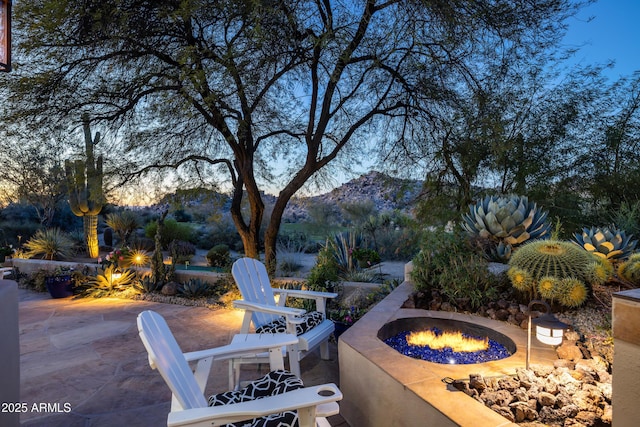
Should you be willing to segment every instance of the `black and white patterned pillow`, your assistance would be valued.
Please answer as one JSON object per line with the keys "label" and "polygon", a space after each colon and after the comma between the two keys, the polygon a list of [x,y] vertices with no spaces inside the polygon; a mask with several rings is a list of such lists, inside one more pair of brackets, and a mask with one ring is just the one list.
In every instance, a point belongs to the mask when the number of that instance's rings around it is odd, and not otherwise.
{"label": "black and white patterned pillow", "polygon": [[[302,319],[303,319],[302,323],[296,325],[296,335],[300,335],[303,334],[324,321],[324,315],[320,312],[314,311],[305,314]],[[283,316],[274,321],[256,328],[256,333],[283,333],[287,332],[286,327],[286,320]]]}
{"label": "black and white patterned pillow", "polygon": [[[209,406],[217,406],[254,400],[269,396],[273,396],[297,389],[302,388],[303,384],[301,380],[293,374],[284,370],[277,370],[269,373],[260,379],[252,382],[244,388],[237,391],[231,391],[214,395],[208,399]],[[232,424],[227,424],[226,427],[290,427],[298,425],[298,416],[296,411],[287,411],[282,413],[274,414],[263,417]]]}

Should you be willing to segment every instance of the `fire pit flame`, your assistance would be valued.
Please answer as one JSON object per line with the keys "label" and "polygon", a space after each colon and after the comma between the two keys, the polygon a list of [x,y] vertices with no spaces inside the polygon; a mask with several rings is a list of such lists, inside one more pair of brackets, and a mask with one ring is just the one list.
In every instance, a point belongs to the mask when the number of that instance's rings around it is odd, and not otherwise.
{"label": "fire pit flame", "polygon": [[487,350],[489,347],[489,340],[487,337],[483,338],[478,338],[465,336],[459,331],[445,331],[440,333],[430,330],[424,331],[417,331],[407,334],[406,338],[407,344],[422,347],[428,347],[434,350],[440,350],[448,348],[455,352],[474,352]]}

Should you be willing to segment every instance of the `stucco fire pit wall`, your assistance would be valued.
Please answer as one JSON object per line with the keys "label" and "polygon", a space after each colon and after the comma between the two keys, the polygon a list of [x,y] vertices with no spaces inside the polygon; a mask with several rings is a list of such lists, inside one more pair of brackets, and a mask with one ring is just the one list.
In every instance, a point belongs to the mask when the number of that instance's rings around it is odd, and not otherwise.
{"label": "stucco fire pit wall", "polygon": [[[442,378],[468,379],[469,374],[478,373],[487,376],[514,375],[516,368],[525,366],[526,343],[526,331],[509,324],[466,314],[400,308],[413,290],[410,282],[404,282],[339,338],[340,387],[344,397],[341,403],[341,414],[350,425],[361,427],[387,426],[420,427],[424,425],[490,427],[515,425],[474,399],[442,382]],[[454,320],[477,324],[496,331],[508,337],[515,345],[515,353],[508,358],[479,364],[455,365],[438,364],[412,358],[402,355],[378,338],[378,332],[388,323],[397,319],[415,317]],[[552,364],[557,357],[553,348],[542,344],[532,338],[531,364]]]}

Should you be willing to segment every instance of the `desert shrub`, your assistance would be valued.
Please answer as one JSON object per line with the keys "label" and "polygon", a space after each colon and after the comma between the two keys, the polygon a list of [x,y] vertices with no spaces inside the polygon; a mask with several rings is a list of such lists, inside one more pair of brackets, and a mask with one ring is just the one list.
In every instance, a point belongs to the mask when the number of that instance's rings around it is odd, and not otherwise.
{"label": "desert shrub", "polygon": [[191,243],[186,241],[174,240],[169,245],[168,249],[172,257],[176,257],[176,263],[183,263],[190,260],[192,256],[196,254],[196,246]]}
{"label": "desert shrub", "polygon": [[39,230],[24,244],[24,248],[28,257],[33,258],[37,257],[49,260],[70,258],[73,254],[74,241],[68,235],[68,234],[57,228],[49,228],[51,229]]}
{"label": "desert shrub", "polygon": [[277,248],[278,252],[293,253],[309,253],[308,248],[310,246],[317,249],[315,242],[310,239],[307,233],[300,231],[291,231],[286,233],[279,233],[277,240]]}
{"label": "desert shrub", "polygon": [[231,249],[237,251],[241,251],[243,247],[242,241],[231,219],[226,217],[223,217],[209,223],[206,231],[200,232],[196,243],[199,248],[210,248],[218,244],[226,244]]}
{"label": "desert shrub", "polygon": [[215,267],[228,268],[231,264],[231,260],[230,251],[228,246],[224,244],[220,244],[215,246],[208,251],[206,255],[207,260],[209,265]]}
{"label": "desert shrub", "polygon": [[618,225],[620,229],[625,230],[637,238],[640,238],[640,200],[638,200],[633,203],[627,202],[623,202],[618,209],[614,211],[610,214],[611,222]]}
{"label": "desert shrub", "polygon": [[434,291],[439,292],[443,299],[460,308],[476,308],[494,299],[502,289],[503,285],[501,280],[489,272],[487,260],[473,251],[464,233],[456,232],[445,232],[442,228],[426,232],[424,238],[421,250],[413,260],[413,269],[411,276],[417,291],[422,292],[429,296]]}
{"label": "desert shrub", "polygon": [[380,264],[381,258],[377,251],[372,249],[364,248],[357,248],[352,251],[352,256],[354,260],[358,263],[359,267],[363,268],[367,268],[379,263]]}
{"label": "desert shrub", "polygon": [[26,276],[20,280],[20,285],[32,290],[39,292],[47,292],[46,283],[46,279],[51,273],[47,270],[43,269],[39,269],[31,274],[24,275]]}
{"label": "desert shrub", "polygon": [[[161,244],[163,248],[168,248],[171,241],[176,240],[188,241],[190,242],[195,240],[193,230],[187,223],[179,223],[174,219],[165,219],[161,235]],[[145,227],[145,237],[153,239],[157,231],[158,225],[157,221],[149,222]]]}
{"label": "desert shrub", "polygon": [[412,259],[420,250],[420,243],[422,236],[422,230],[415,227],[401,227],[397,228],[391,227],[381,228],[376,237],[377,243],[377,250],[383,260],[400,260],[404,261]]}
{"label": "desert shrub", "polygon": [[183,208],[175,210],[172,214],[176,221],[181,222],[191,222],[192,220],[192,215],[188,213],[183,209],[181,209]]}
{"label": "desert shrub", "polygon": [[339,266],[329,246],[328,245],[319,251],[316,261],[316,264],[311,269],[307,278],[307,285],[310,290],[319,291],[333,291],[335,288],[339,279],[338,275],[339,271]]}
{"label": "desert shrub", "polygon": [[356,227],[360,227],[374,214],[376,209],[375,204],[372,200],[367,200],[363,201],[358,201],[346,202],[339,204],[342,216],[348,224]]}

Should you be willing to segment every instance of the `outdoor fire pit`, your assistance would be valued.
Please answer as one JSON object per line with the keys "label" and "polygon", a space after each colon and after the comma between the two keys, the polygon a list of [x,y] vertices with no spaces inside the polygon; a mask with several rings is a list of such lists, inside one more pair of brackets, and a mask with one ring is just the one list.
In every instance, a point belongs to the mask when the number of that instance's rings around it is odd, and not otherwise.
{"label": "outdoor fire pit", "polygon": [[475,324],[451,319],[443,319],[419,317],[398,319],[384,325],[378,332],[378,338],[397,351],[406,356],[431,362],[445,364],[474,364],[503,359],[512,355],[516,350],[516,345],[510,338],[492,329]]}
{"label": "outdoor fire pit", "polygon": [[[412,293],[414,287],[408,282],[404,282],[343,334],[339,340],[340,388],[344,395],[340,412],[347,423],[361,427],[374,427],[384,425],[401,425],[405,427],[421,427],[428,425],[451,427],[472,425],[476,427],[502,427],[509,424],[506,419],[489,408],[449,384],[446,379],[468,379],[470,374],[479,374],[486,378],[513,375],[517,369],[525,367],[527,335],[525,330],[513,325],[469,314],[404,308],[404,303]],[[485,337],[504,346],[512,355],[502,359],[470,364],[433,363],[403,355],[388,345],[384,341],[403,331],[424,331],[435,327],[442,331],[455,328],[471,336]],[[533,363],[552,366],[557,357],[554,348],[535,341],[532,345]]]}

